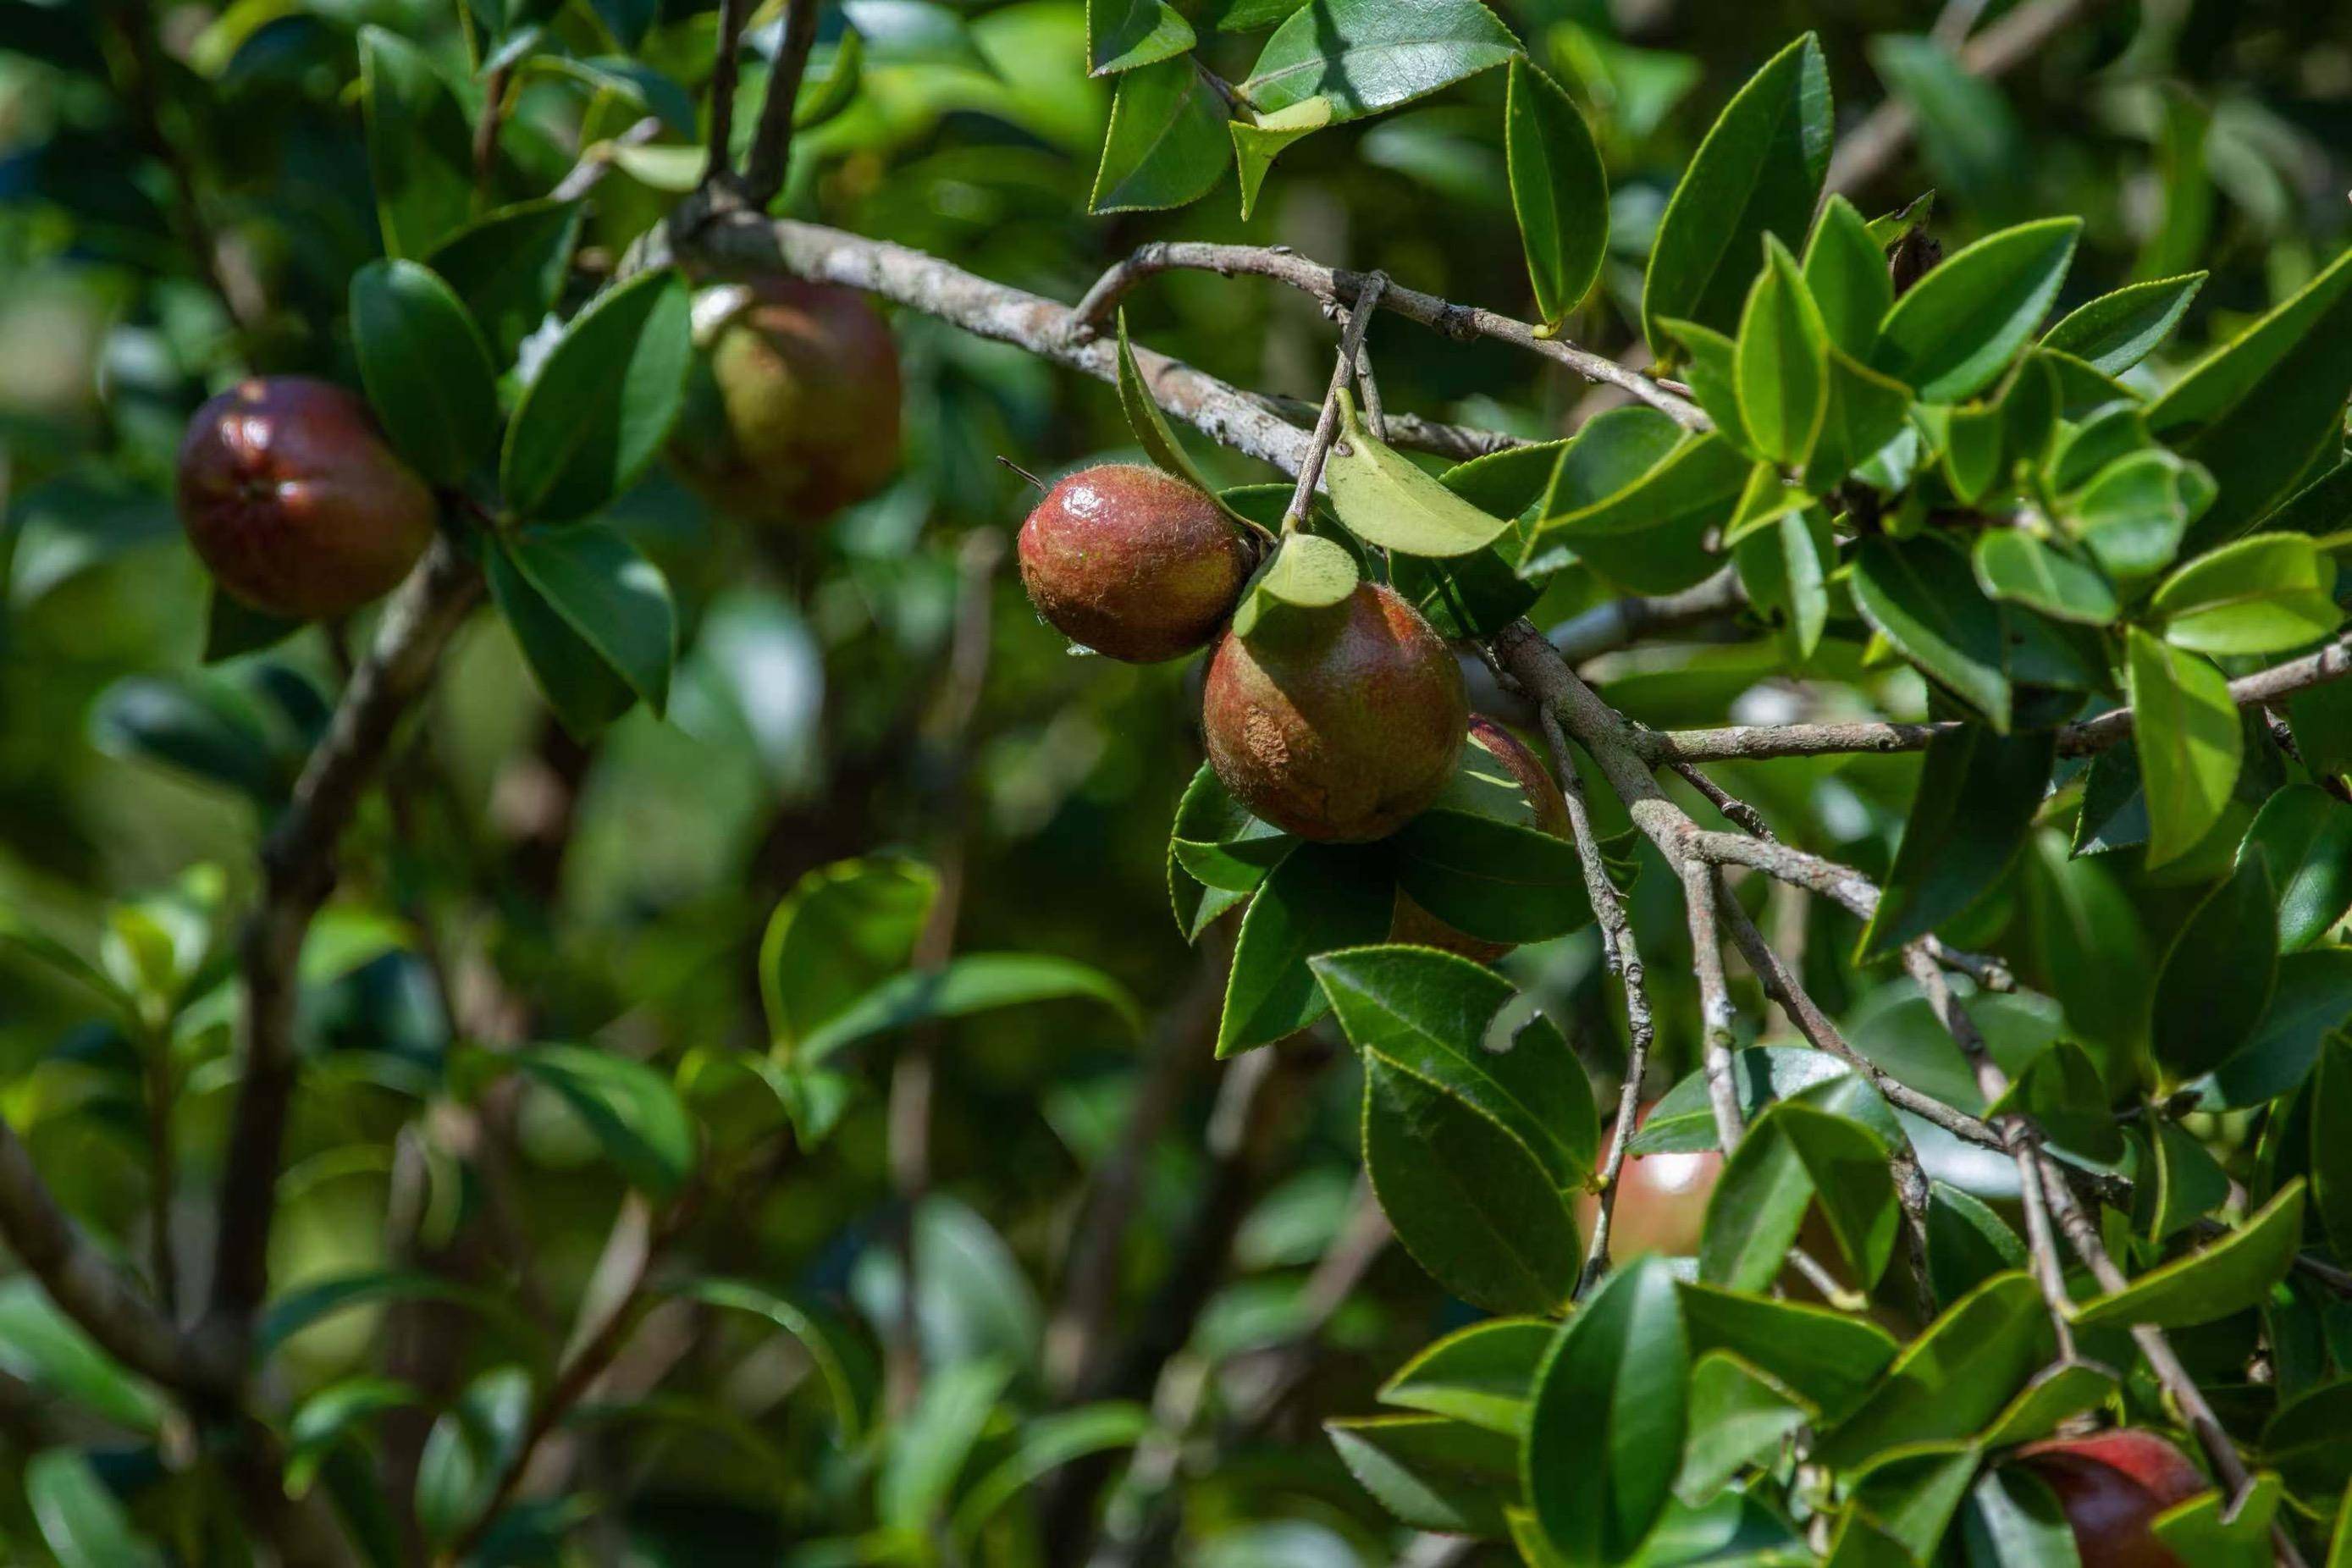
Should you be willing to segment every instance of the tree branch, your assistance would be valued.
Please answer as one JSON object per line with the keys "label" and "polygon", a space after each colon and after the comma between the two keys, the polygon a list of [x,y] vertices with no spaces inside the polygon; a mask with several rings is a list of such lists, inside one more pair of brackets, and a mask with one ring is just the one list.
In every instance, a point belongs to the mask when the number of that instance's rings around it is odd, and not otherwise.
{"label": "tree branch", "polygon": [[709,87],[709,107],[707,157],[702,180],[705,186],[728,184],[733,178],[732,130],[740,72],[740,39],[753,0],[721,0],[719,38],[715,48],[713,68]]}
{"label": "tree branch", "polygon": [[816,36],[822,0],[789,0],[782,43],[772,62],[760,117],[747,159],[744,179],[744,199],[753,210],[764,210],[781,191],[787,176],[799,90]]}
{"label": "tree branch", "polygon": [[130,1368],[169,1387],[184,1383],[187,1373],[178,1333],[136,1281],[88,1238],[56,1200],[27,1149],[4,1117],[0,1119],[0,1235],[57,1306],[110,1354]]}
{"label": "tree branch", "polygon": [[1341,395],[1360,365],[1363,341],[1370,321],[1387,285],[1386,274],[1373,272],[1349,310],[1336,355],[1334,369],[1303,461],[1299,466],[1294,494],[1284,514],[1283,528],[1286,531],[1299,525],[1310,513],[1312,500],[1339,425]]}
{"label": "tree branch", "polygon": [[1549,637],[1572,666],[1629,646],[1654,633],[1678,630],[1726,618],[1747,605],[1748,599],[1735,569],[1728,566],[1692,588],[1664,596],[1620,598],[1588,609],[1552,628]]}

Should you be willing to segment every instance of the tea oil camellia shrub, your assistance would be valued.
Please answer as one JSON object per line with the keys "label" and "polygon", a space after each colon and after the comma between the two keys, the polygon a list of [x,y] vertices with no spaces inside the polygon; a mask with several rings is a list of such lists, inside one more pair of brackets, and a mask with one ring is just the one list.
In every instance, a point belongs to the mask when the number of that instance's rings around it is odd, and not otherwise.
{"label": "tea oil camellia shrub", "polygon": [[2352,153],[2340,9],[2034,1],[1879,9],[1459,0],[305,0],[162,6],[0,1],[0,1560],[63,1568],[667,1563],[925,1568],[2352,1568]]}

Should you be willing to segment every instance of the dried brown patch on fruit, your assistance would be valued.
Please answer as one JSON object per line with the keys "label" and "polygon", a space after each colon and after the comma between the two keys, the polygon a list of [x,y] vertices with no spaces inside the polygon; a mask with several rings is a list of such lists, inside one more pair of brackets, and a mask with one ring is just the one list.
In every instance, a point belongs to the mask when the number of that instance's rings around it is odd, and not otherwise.
{"label": "dried brown patch on fruit", "polygon": [[317,620],[346,615],[392,589],[412,567],[434,537],[437,507],[430,489],[388,446],[364,401],[341,387],[304,376],[248,378],[205,403],[189,423],[177,460],[177,507],[192,544],[221,588],[256,609],[284,616]]}
{"label": "dried brown patch on fruit", "polygon": [[1024,522],[1018,541],[1019,570],[1034,606],[1049,624],[1083,647],[1127,662],[1159,662],[1205,646],[1231,614],[1256,557],[1251,542],[1203,490],[1155,468],[1133,464],[1102,464],[1071,473],[1054,485]]}

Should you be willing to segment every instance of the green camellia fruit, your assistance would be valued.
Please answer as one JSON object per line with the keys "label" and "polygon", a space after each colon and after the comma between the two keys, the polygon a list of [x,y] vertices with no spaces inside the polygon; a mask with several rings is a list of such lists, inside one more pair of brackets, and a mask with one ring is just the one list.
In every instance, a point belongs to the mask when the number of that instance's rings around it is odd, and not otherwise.
{"label": "green camellia fruit", "polygon": [[[1439,803],[1534,827],[1564,841],[1571,833],[1566,799],[1556,779],[1535,753],[1503,726],[1481,713],[1469,719],[1461,773]],[[1491,963],[1511,951],[1511,944],[1473,937],[1434,916],[1401,888],[1396,892],[1389,942],[1435,947],[1482,963]]]}
{"label": "green camellia fruit", "polygon": [[815,522],[880,490],[893,474],[899,459],[901,380],[895,343],[883,319],[857,291],[785,277],[771,277],[732,292],[736,307],[707,332],[709,353],[670,449],[680,479],[719,510],[758,523],[782,525]]}
{"label": "green camellia fruit", "polygon": [[337,385],[307,377],[283,376],[245,380],[205,403],[189,423],[178,458],[177,507],[192,544],[221,588],[254,608],[290,618],[320,619],[344,616],[392,589],[415,563],[434,536],[437,509],[431,489],[389,447],[364,401]]}
{"label": "green camellia fruit", "polygon": [[1038,614],[1074,642],[1123,662],[1148,663],[1170,659],[1206,645],[1231,614],[1255,559],[1255,548],[1205,492],[1157,468],[1133,464],[1101,464],[1067,475],[1052,487],[1019,530],[1018,551],[1022,580]]}
{"label": "green camellia fruit", "polygon": [[1203,696],[1203,729],[1210,761],[1229,792],[1256,816],[1303,838],[1339,843],[1382,838],[1434,802],[1446,790],[1464,743],[1469,709],[1459,666],[1445,642],[1411,604],[1386,586],[1366,583],[1328,611],[1272,618],[1249,639],[1227,633],[1213,656]]}
{"label": "green camellia fruit", "polygon": [[2122,1429],[2078,1438],[2062,1438],[2030,1445],[2020,1450],[2015,1462],[2049,1487],[2057,1499],[2075,1541],[2081,1568],[2185,1568],[2181,1559],[2155,1534],[2150,1525],[2158,1514],[2210,1488],[2210,1484],[2174,1445],[2148,1430]]}

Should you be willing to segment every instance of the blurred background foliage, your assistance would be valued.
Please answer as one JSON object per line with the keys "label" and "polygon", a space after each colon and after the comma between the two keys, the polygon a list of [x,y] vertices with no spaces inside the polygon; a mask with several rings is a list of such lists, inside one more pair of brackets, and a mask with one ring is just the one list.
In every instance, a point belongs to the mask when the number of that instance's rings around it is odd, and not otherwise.
{"label": "blurred background foliage", "polygon": [[[1118,1267],[1120,1321],[1139,1321],[1211,1188],[1206,1126],[1218,1090],[1200,997],[1220,942],[1188,952],[1169,912],[1164,855],[1170,812],[1197,764],[1197,668],[1075,658],[1001,574],[962,806],[957,740],[939,721],[965,535],[1016,528],[1029,494],[999,455],[1044,477],[1130,447],[1111,389],[900,312],[908,436],[902,476],[885,495],[803,534],[754,533],[719,521],[659,473],[617,510],[680,596],[682,665],[670,721],[637,710],[586,742],[553,725],[501,623],[476,618],[342,858],[347,876],[303,996],[307,1082],[273,1259],[278,1289],[394,1262],[387,1205],[424,1202],[427,1240],[457,1238],[484,1194],[428,1110],[450,1088],[451,1034],[503,1004],[530,1035],[671,1062],[691,1048],[761,1046],[757,947],[776,900],[810,870],[854,854],[965,855],[965,945],[1066,954],[1116,976],[1156,1016],[1140,1046],[1108,1010],[1063,1002],[957,1022],[939,1052],[925,1324],[945,1352],[996,1352],[1032,1385],[1087,1173],[1118,1145],[1131,1096],[1169,1098]],[[0,907],[92,952],[138,899],[177,942],[175,1062],[184,1254],[195,1258],[226,1121],[229,917],[250,895],[256,838],[320,725],[359,628],[331,627],[208,666],[204,578],[173,521],[168,477],[185,416],[247,368],[353,377],[341,304],[352,272],[378,250],[355,89],[357,29],[374,23],[431,49],[465,80],[489,1],[243,0],[228,5],[0,2]],[[1873,214],[1931,189],[1947,247],[2029,215],[2079,212],[2088,223],[2062,310],[2128,279],[2213,268],[2169,356],[2181,363],[2307,279],[2352,219],[2352,16],[2331,5],[2207,0],[2098,5],[1997,82],[1968,79],[1932,39],[1996,19],[2003,4],[1507,0],[1497,10],[1591,112],[1611,169],[1612,261],[1569,334],[1612,353],[1635,342],[1641,260],[1664,199],[1718,106],[1760,60],[1803,27],[1821,31],[1843,128],[1891,96],[1919,116],[1916,142],[1854,195]],[[1087,214],[1110,89],[1087,78],[1081,5],[850,0],[829,9],[817,71],[859,30],[864,66],[848,111],[799,139],[782,210],[937,253],[982,275],[1066,300],[1146,238],[1276,241],[1462,301],[1532,313],[1502,168],[1502,73],[1294,147],[1244,223],[1233,180],[1177,213]],[[769,1561],[785,1540],[841,1530],[844,1479],[776,1405],[802,1373],[740,1322],[705,1328],[678,1354],[685,1421],[614,1448],[599,1480],[633,1497],[622,1525],[654,1561]],[[1312,1431],[1464,1311],[1392,1252],[1323,1329],[1307,1394],[1187,1481],[1189,1561],[1216,1564],[1388,1562],[1394,1531]],[[137,1020],[94,1024],[89,997],[45,966],[0,951],[0,1101],[71,1207],[108,1236],[139,1235],[147,1197]],[[650,113],[683,145],[716,20],[690,0],[543,5],[547,45],[520,73],[495,178],[510,199],[545,192],[591,143]],[[895,1314],[876,1245],[892,1221],[879,1052],[831,1139],[738,1189],[690,1239],[704,1266]],[[1334,1049],[1280,1154],[1251,1186],[1232,1264],[1189,1336],[1202,1363],[1242,1373],[1299,1327],[1355,1183],[1352,1069]],[[1160,278],[1129,301],[1135,338],[1248,387],[1313,398],[1328,374],[1329,332],[1307,299],[1249,279]],[[1569,430],[1609,397],[1508,347],[1376,323],[1370,337],[1388,407],[1539,437]],[[514,1213],[549,1300],[580,1295],[624,1188],[559,1094],[530,1089],[515,1109]],[[1612,700],[1637,719],[1690,724],[1790,715],[1801,699],[1752,627],[1616,658],[1601,668]],[[1851,758],[1722,769],[1724,784],[1865,870],[1885,869],[1917,760]],[[2053,879],[2137,909],[2154,952],[2240,837],[2244,814],[2160,878],[2032,856],[1966,945],[1992,944]],[[1851,972],[1853,926],[1824,904],[1790,906],[1815,993],[1890,1051],[1938,1048],[1885,974]],[[1590,930],[1509,959],[1604,1080],[1622,1049]],[[1654,867],[1633,900],[1659,1003],[1662,1089],[1694,1061],[1686,941],[1673,878]],[[391,1310],[374,1307],[306,1330],[281,1367],[294,1395],[366,1368]],[[671,199],[651,158],[598,188],[578,290]],[[1828,665],[1807,702],[1918,713],[1916,677]],[[0,1542],[42,1551],[14,1487],[0,1489]],[[719,1408],[793,1461],[776,1474],[704,1411]],[[643,74],[613,68],[612,29],[644,23]],[[0,1402],[0,1454],[23,1458],[16,1381]],[[1585,607],[1570,573],[1534,614],[1547,625]],[[1246,35],[1203,44],[1237,78],[1257,45]],[[513,1260],[492,1249],[453,1265],[498,1284]],[[1271,476],[1193,443],[1221,479]],[[2022,1000],[1987,1023],[2055,1031]],[[1251,0],[1201,0],[1205,23]]]}

